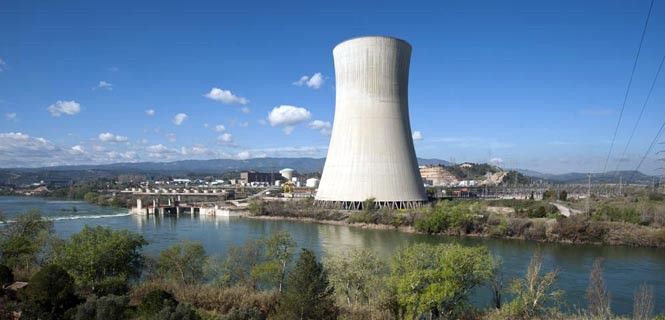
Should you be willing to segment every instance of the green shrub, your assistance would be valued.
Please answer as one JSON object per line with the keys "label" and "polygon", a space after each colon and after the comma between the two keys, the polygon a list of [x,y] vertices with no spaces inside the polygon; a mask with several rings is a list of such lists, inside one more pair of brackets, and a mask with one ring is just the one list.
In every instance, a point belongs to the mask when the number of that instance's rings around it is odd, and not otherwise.
{"label": "green shrub", "polygon": [[22,293],[21,299],[25,304],[24,312],[27,319],[35,318],[38,319],[62,319],[66,311],[78,304],[79,300],[75,293],[74,279],[62,268],[56,265],[50,265],[43,268],[31,278],[27,287]]}
{"label": "green shrub", "polygon": [[620,208],[612,206],[606,205],[602,205],[593,213],[593,217],[595,220],[606,221],[611,221],[626,222],[630,223],[637,224],[641,222],[641,216],[634,207],[624,208]]}
{"label": "green shrub", "polygon": [[177,302],[171,293],[163,290],[158,289],[150,292],[144,297],[140,304],[138,308],[139,313],[145,316],[155,315],[161,311],[165,307],[171,304],[175,305]]}
{"label": "green shrub", "polygon": [[80,305],[76,308],[76,312],[72,319],[77,320],[121,320],[129,318],[127,312],[127,308],[129,300],[126,296],[107,295],[99,298],[93,294],[87,299],[85,303]]}

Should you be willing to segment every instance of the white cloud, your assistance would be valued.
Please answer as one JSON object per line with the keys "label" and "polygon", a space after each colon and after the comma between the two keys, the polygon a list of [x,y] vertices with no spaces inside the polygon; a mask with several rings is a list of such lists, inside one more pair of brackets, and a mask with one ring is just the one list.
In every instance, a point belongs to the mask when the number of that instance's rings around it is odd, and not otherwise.
{"label": "white cloud", "polygon": [[293,85],[300,86],[306,86],[313,89],[318,89],[323,85],[325,81],[323,75],[319,72],[315,73],[311,77],[306,75],[302,76],[298,81],[294,82],[293,81]]}
{"label": "white cloud", "polygon": [[222,132],[226,131],[226,129],[224,125],[220,124],[219,124],[215,126],[214,131],[217,132]]}
{"label": "white cloud", "polygon": [[58,117],[63,114],[70,115],[74,115],[79,113],[81,109],[80,108],[80,104],[75,101],[60,101],[60,100],[55,103],[51,105],[46,109],[50,112],[53,117]]}
{"label": "white cloud", "polygon": [[273,108],[269,114],[267,119],[271,126],[280,126],[284,127],[284,133],[288,135],[294,130],[294,126],[298,124],[306,121],[311,118],[311,113],[307,109],[299,107],[287,105],[281,105],[281,106]]}
{"label": "white cloud", "polygon": [[165,136],[169,142],[175,142],[177,139],[177,135],[174,133],[167,133]]}
{"label": "white cloud", "polygon": [[5,114],[6,119],[10,121],[15,121],[16,119],[17,114],[14,112],[10,112]]}
{"label": "white cloud", "polygon": [[332,125],[329,121],[315,120],[311,121],[308,125],[309,128],[315,130],[319,130],[320,133],[324,135],[329,135],[331,132]]}
{"label": "white cloud", "polygon": [[7,69],[7,65],[5,61],[1,58],[0,59],[0,72],[1,72]]}
{"label": "white cloud", "polygon": [[250,158],[250,152],[245,150],[246,151],[242,151],[236,154],[236,158],[240,160],[245,160]]}
{"label": "white cloud", "polygon": [[98,89],[102,89],[110,91],[112,91],[113,87],[113,85],[109,82],[105,81],[101,80],[103,81],[99,81],[98,85],[94,88]]}
{"label": "white cloud", "polygon": [[241,110],[243,113],[247,114],[251,112],[250,108],[248,107],[242,107]]}
{"label": "white cloud", "polygon": [[84,154],[85,152],[85,148],[80,145],[76,145],[72,147],[71,146],[71,151],[69,151],[73,154]]}
{"label": "white cloud", "polygon": [[419,131],[414,131],[412,134],[412,138],[414,141],[418,141],[423,140],[423,136],[421,132]]}
{"label": "white cloud", "polygon": [[108,132],[104,132],[106,133],[100,133],[98,136],[99,140],[105,142],[125,142],[129,139],[126,136],[116,135],[112,133]]}
{"label": "white cloud", "polygon": [[151,117],[155,115],[156,113],[157,112],[153,109],[148,109],[144,111],[146,112],[145,113],[146,115]]}
{"label": "white cloud", "polygon": [[179,113],[174,116],[173,123],[178,126],[182,124],[188,117],[188,115],[184,113]]}
{"label": "white cloud", "polygon": [[237,104],[244,105],[250,102],[249,100],[243,97],[235,96],[230,90],[226,90],[214,87],[210,92],[204,95],[206,98],[226,104]]}
{"label": "white cloud", "polygon": [[249,126],[249,122],[248,122],[244,121],[246,122],[241,122],[237,125],[240,127],[247,127]]}
{"label": "white cloud", "polygon": [[217,141],[221,144],[228,144],[232,142],[233,141],[232,134],[228,133],[225,133],[219,136],[218,135]]}

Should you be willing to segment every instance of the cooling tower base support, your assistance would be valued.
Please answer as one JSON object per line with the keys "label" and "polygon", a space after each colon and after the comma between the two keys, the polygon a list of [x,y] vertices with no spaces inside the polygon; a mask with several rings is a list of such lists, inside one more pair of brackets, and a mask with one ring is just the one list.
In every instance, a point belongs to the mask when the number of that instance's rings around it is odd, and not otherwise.
{"label": "cooling tower base support", "polygon": [[[315,207],[331,209],[354,210],[364,210],[364,201],[335,201],[315,200],[314,204]],[[374,201],[374,207],[380,209],[384,208],[393,209],[414,209],[423,207],[426,201]]]}

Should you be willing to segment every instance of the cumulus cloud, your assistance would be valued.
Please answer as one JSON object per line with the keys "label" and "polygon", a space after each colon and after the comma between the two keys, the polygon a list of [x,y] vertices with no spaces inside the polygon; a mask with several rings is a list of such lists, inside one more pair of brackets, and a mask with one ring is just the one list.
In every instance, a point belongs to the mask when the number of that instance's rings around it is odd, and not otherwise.
{"label": "cumulus cloud", "polygon": [[224,125],[220,124],[219,124],[215,126],[214,131],[217,132],[222,132],[226,131],[226,129]]}
{"label": "cumulus cloud", "polygon": [[70,152],[73,154],[84,154],[85,152],[85,148],[80,145],[76,145],[71,147]]}
{"label": "cumulus cloud", "polygon": [[423,136],[421,132],[419,131],[414,131],[412,134],[412,138],[414,141],[418,141],[423,140]]}
{"label": "cumulus cloud", "polygon": [[38,137],[32,137],[27,134],[19,132],[10,132],[6,133],[0,133],[0,167],[38,166],[48,166],[62,163],[64,161],[71,161],[68,154],[44,138]]}
{"label": "cumulus cloud", "polygon": [[247,114],[251,112],[250,108],[248,107],[242,107],[241,110],[243,113]]}
{"label": "cumulus cloud", "polygon": [[60,100],[55,103],[51,105],[46,109],[50,112],[53,117],[58,117],[63,114],[68,115],[74,115],[79,113],[81,109],[80,104],[75,101],[60,101]]}
{"label": "cumulus cloud", "polygon": [[283,127],[284,133],[288,135],[294,130],[294,126],[298,124],[306,121],[310,119],[311,115],[310,111],[304,108],[295,106],[287,105],[280,105],[280,106],[273,108],[269,114],[267,119],[271,126],[279,126]]}
{"label": "cumulus cloud", "polygon": [[155,115],[156,113],[157,112],[153,109],[148,109],[144,111],[146,112],[145,113],[146,115],[151,117]]}
{"label": "cumulus cloud", "polygon": [[113,87],[113,85],[109,82],[102,80],[103,81],[99,81],[99,82],[95,88],[96,89],[102,89],[110,91],[112,91]]}
{"label": "cumulus cloud", "polygon": [[226,90],[219,88],[213,87],[208,93],[204,95],[206,98],[226,104],[235,104],[246,105],[250,101],[244,97],[240,97],[234,94],[230,90]]}
{"label": "cumulus cloud", "polygon": [[240,160],[245,160],[250,158],[250,152],[245,150],[243,151],[239,151],[241,152],[237,153],[235,157]]}
{"label": "cumulus cloud", "polygon": [[328,135],[331,133],[331,129],[332,125],[329,121],[316,120],[309,122],[308,126],[310,129],[317,130],[322,134],[324,135]]}
{"label": "cumulus cloud", "polygon": [[302,76],[298,81],[293,82],[293,85],[300,86],[306,86],[313,89],[318,89],[323,85],[325,81],[323,75],[319,72],[315,73],[311,77],[306,75]]}
{"label": "cumulus cloud", "polygon": [[179,113],[175,115],[173,119],[173,123],[178,126],[182,124],[188,117],[188,115],[184,113]]}
{"label": "cumulus cloud", "polygon": [[7,69],[7,65],[5,61],[1,58],[0,59],[0,72],[1,72]]}
{"label": "cumulus cloud", "polygon": [[16,121],[17,114],[14,112],[10,112],[5,114],[6,119],[10,121]]}
{"label": "cumulus cloud", "polygon": [[177,139],[177,135],[174,133],[167,133],[165,136],[168,141],[171,142],[175,142]]}
{"label": "cumulus cloud", "polygon": [[126,136],[116,135],[112,133],[108,132],[104,132],[106,133],[100,133],[98,136],[99,140],[105,142],[125,142],[129,139]]}
{"label": "cumulus cloud", "polygon": [[232,134],[228,133],[225,133],[217,137],[217,141],[221,144],[228,144],[232,142],[233,141]]}

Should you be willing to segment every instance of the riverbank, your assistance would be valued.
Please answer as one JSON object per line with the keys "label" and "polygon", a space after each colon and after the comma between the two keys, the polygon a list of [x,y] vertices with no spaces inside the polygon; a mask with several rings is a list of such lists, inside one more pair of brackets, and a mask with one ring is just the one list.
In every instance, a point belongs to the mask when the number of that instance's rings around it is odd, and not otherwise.
{"label": "riverbank", "polygon": [[575,215],[568,217],[548,212],[542,217],[532,218],[525,214],[507,207],[489,207],[483,203],[469,201],[454,203],[441,203],[418,210],[378,210],[350,211],[315,208],[305,201],[291,202],[254,202],[245,216],[250,219],[281,220],[340,225],[369,229],[388,229],[408,233],[451,236],[529,240],[540,242],[572,244],[585,244],[661,248],[665,248],[665,229],[623,222],[607,221],[599,221],[585,215]]}

